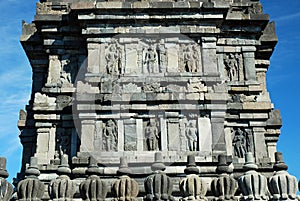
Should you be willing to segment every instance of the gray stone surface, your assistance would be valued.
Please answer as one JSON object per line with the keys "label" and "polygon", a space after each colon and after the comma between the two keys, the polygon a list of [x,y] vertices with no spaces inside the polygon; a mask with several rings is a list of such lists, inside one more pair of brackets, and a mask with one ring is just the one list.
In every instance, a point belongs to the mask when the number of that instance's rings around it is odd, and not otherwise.
{"label": "gray stone surface", "polygon": [[[70,184],[70,188],[62,199],[82,199],[86,200],[123,199],[127,197],[140,200],[146,195],[147,199],[189,199],[188,188],[195,184],[198,190],[191,192],[193,199],[239,199],[240,196],[234,194],[232,177],[216,172],[218,155],[232,156],[235,177],[240,176],[246,153],[251,151],[262,175],[270,176],[273,171],[274,156],[282,122],[279,111],[275,110],[266,86],[266,74],[270,64],[270,58],[277,40],[274,23],[269,23],[269,16],[263,13],[260,1],[254,0],[233,1],[229,0],[177,1],[170,0],[154,1],[132,1],[48,0],[37,3],[36,15],[32,23],[23,23],[21,42],[32,67],[33,83],[31,98],[25,112],[21,111],[18,123],[23,151],[22,167],[17,180],[23,179],[31,157],[36,157],[37,163],[36,167],[41,173],[41,181],[47,185],[57,176],[63,159],[67,154],[71,171],[69,178],[64,174],[57,178]],[[196,165],[201,164],[201,175],[190,176],[180,193],[179,185],[188,155],[194,155]],[[132,171],[130,177],[119,178],[118,172],[119,158],[125,156]],[[166,164],[166,175],[161,172],[150,176],[151,172],[150,165],[154,160],[157,150],[162,154],[157,168],[162,168],[162,163]],[[207,188],[206,198],[203,187],[212,181],[216,185],[224,186],[214,190]],[[123,189],[137,188],[132,179],[137,180],[139,192],[116,193]],[[160,188],[156,190],[151,179],[165,180],[169,187],[163,181]],[[52,191],[44,194],[44,200],[60,197]],[[82,186],[73,196],[72,182]],[[117,180],[121,182],[114,187],[115,195],[104,183],[111,187]],[[89,191],[93,181],[100,186]],[[263,178],[252,172],[253,176],[263,183]],[[89,169],[88,161],[91,156],[95,159]],[[147,180],[147,190],[143,186],[145,178],[152,178]],[[123,186],[124,181],[133,185]],[[153,189],[159,193],[154,196]],[[89,194],[96,191],[100,194]],[[175,185],[171,187],[173,180]]]}

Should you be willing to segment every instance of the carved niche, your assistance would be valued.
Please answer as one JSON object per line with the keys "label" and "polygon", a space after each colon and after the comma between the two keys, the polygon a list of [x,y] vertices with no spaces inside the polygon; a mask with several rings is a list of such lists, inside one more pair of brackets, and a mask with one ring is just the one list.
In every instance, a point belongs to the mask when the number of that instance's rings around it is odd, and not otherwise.
{"label": "carved niche", "polygon": [[125,38],[127,37],[114,38],[110,43],[104,43],[99,46],[102,60],[101,65],[101,72],[111,75],[130,74],[132,73],[137,74],[141,73],[146,74],[156,74],[168,72],[189,72],[193,73],[198,72],[202,72],[201,47],[196,43],[190,39],[180,39],[180,37],[176,38],[163,38],[159,37],[147,38]]}
{"label": "carved niche", "polygon": [[115,121],[111,119],[110,119],[103,123],[103,129],[102,134],[103,132],[102,141],[102,150],[107,151],[117,151],[118,139],[118,130],[117,125]]}
{"label": "carved niche", "polygon": [[225,54],[224,61],[225,69],[228,81],[243,81],[244,79],[244,74],[243,59],[241,54],[235,53],[228,53],[230,54]]}
{"label": "carved niche", "polygon": [[145,127],[144,128],[144,133],[145,139],[144,137],[145,150],[150,151],[155,151],[160,150],[160,133],[159,124],[157,120],[153,118],[154,119],[149,119],[149,120],[144,122]]}
{"label": "carved niche", "polygon": [[246,153],[248,152],[252,152],[253,142],[252,135],[251,131],[240,128],[235,128],[232,133],[233,137],[232,146],[233,144],[233,150],[234,156],[236,156],[238,158],[244,158]]}

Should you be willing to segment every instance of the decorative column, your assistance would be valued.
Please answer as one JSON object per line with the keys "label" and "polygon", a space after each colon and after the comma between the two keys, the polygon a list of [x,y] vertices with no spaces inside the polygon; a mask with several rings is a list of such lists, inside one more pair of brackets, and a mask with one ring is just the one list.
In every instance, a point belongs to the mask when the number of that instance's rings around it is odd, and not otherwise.
{"label": "decorative column", "polygon": [[129,176],[131,173],[131,169],[128,168],[128,165],[126,159],[123,157],[121,157],[120,160],[120,166],[118,171],[117,172],[118,175],[120,175],[119,179],[116,181],[114,183],[112,187],[112,192],[115,197],[114,200],[117,201],[122,201],[126,200],[131,201],[137,201],[137,196],[139,192],[139,188],[138,184],[135,180],[130,178]]}
{"label": "decorative column", "polygon": [[282,153],[280,152],[276,152],[275,155],[275,159],[276,161],[273,167],[274,171],[276,171],[269,181],[269,188],[272,198],[272,200],[276,201],[285,200],[298,200],[297,197],[297,178],[291,175],[287,172],[288,166],[284,163]]}
{"label": "decorative column", "polygon": [[214,197],[215,195],[215,200],[223,201],[228,200],[237,200],[234,196],[238,186],[236,181],[230,174],[234,171],[229,166],[227,163],[227,156],[225,155],[219,155],[218,158],[218,163],[216,171],[219,176],[220,177],[216,178],[212,181],[211,187]]}
{"label": "decorative column", "polygon": [[13,187],[12,186],[6,179],[9,175],[7,172],[6,167],[6,158],[2,157],[0,157],[0,193],[0,200],[3,201],[8,201],[10,200],[12,195],[14,191]]}
{"label": "decorative column", "polygon": [[156,154],[155,152],[155,161],[151,167],[151,169],[153,172],[153,174],[147,177],[144,183],[145,191],[146,191],[146,195],[144,199],[147,201],[154,201],[158,200],[165,201],[170,200],[174,201],[175,200],[173,196],[171,195],[173,190],[173,183],[170,177],[169,177],[165,174],[163,172],[166,168],[166,167],[162,162],[162,154],[161,152],[157,152]]}
{"label": "decorative column", "polygon": [[40,172],[38,168],[37,158],[35,157],[31,157],[30,161],[30,165],[26,171],[25,170],[25,175],[26,175],[25,179],[19,182],[17,188],[18,200],[21,201],[41,201],[42,198],[44,194],[45,188],[44,184],[37,178],[40,174]]}
{"label": "decorative column", "polygon": [[51,199],[55,201],[68,200],[68,201],[73,200],[73,197],[76,192],[76,184],[71,180],[70,180],[69,176],[71,173],[71,169],[69,168],[68,159],[68,155],[64,154],[61,159],[61,163],[58,168],[57,173],[59,177],[51,181],[49,187],[49,195]]}
{"label": "decorative column", "polygon": [[247,152],[245,158],[245,163],[243,167],[244,171],[245,169],[246,171],[243,176],[241,176],[238,180],[239,187],[242,193],[244,198],[247,201],[254,200],[266,200],[267,198],[267,181],[266,177],[256,171],[257,168],[258,170],[258,166],[255,164],[253,155],[251,152]]}
{"label": "decorative column", "polygon": [[180,191],[183,197],[179,200],[185,201],[192,200],[203,201],[208,199],[205,197],[207,190],[207,186],[205,182],[198,176],[199,172],[200,172],[196,165],[195,160],[195,156],[193,155],[188,155],[188,158],[186,167],[184,171],[187,175],[186,178],[181,180],[179,184]]}
{"label": "decorative column", "polygon": [[251,81],[255,81],[256,79],[255,59],[255,54],[256,48],[253,46],[246,46],[242,47],[243,58],[244,62],[245,80]]}

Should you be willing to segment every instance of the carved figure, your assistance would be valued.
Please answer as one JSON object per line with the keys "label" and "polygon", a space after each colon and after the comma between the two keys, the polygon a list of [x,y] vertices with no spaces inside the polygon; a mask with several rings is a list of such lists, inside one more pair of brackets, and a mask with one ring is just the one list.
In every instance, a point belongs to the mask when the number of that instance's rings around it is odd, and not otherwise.
{"label": "carved figure", "polygon": [[101,171],[97,165],[97,163],[94,158],[91,157],[90,160],[88,169],[86,170],[86,174],[90,175],[87,179],[80,184],[79,189],[83,200],[86,201],[104,201],[106,197],[108,191],[107,184],[103,181],[101,180],[99,176],[103,171],[104,170]]}
{"label": "carved figure", "polygon": [[0,157],[0,193],[0,200],[3,201],[8,201],[10,200],[12,195],[14,191],[12,185],[5,179],[9,176],[6,169],[6,158]]}
{"label": "carved figure", "polygon": [[180,141],[180,151],[186,151],[188,146],[187,145],[187,139],[186,132],[187,120],[185,119],[183,120],[181,120],[179,124],[180,134],[179,133]]}
{"label": "carved figure", "polygon": [[195,59],[194,55],[195,56],[193,51],[191,45],[187,45],[189,46],[187,47],[185,52],[184,53],[184,62],[185,68],[187,72],[196,72],[196,64]]}
{"label": "carved figure", "polygon": [[106,151],[115,151],[117,147],[118,133],[117,127],[114,121],[110,119],[110,120],[107,121],[105,125],[104,130],[105,144],[106,145],[105,147]]}
{"label": "carved figure", "polygon": [[154,173],[146,178],[144,185],[146,193],[146,195],[144,199],[147,201],[156,201],[160,200],[161,201],[165,201],[169,200],[173,201],[175,200],[173,196],[171,195],[173,190],[173,183],[170,177],[163,173],[166,167],[165,166],[162,162],[162,154],[163,153],[159,152],[155,154],[155,161],[151,167],[151,169]]}
{"label": "carved figure", "polygon": [[244,158],[245,154],[251,150],[251,144],[248,133],[245,131],[241,130],[241,128],[238,128],[238,129],[234,131],[234,138],[232,143],[233,143],[235,157],[236,155],[239,158]]}
{"label": "carved figure", "polygon": [[37,158],[35,157],[31,157],[30,161],[30,165],[26,171],[25,172],[26,178],[18,183],[17,189],[18,199],[18,200],[23,201],[36,201],[41,200],[44,194],[44,187],[45,189],[44,183],[37,179],[40,174],[40,172],[37,165]]}
{"label": "carved figure", "polygon": [[120,73],[121,69],[121,56],[122,54],[120,49],[118,49],[116,44],[111,44],[108,49],[108,52],[106,54],[106,58],[105,56],[107,63],[107,72],[108,74],[112,74],[116,75]]}
{"label": "carved figure", "polygon": [[157,61],[157,54],[153,46],[150,46],[147,50],[146,54],[145,55],[144,64],[146,64],[148,72],[149,73],[156,73],[155,65]]}
{"label": "carved figure", "polygon": [[252,153],[248,152],[245,156],[245,163],[243,167],[246,171],[243,176],[241,176],[238,180],[238,184],[241,191],[245,200],[247,201],[254,200],[266,200],[267,198],[267,181],[266,177],[255,171],[259,168],[257,166],[254,162],[254,158]]}
{"label": "carved figure", "polygon": [[71,173],[71,169],[69,168],[68,159],[68,155],[63,155],[61,161],[61,163],[58,168],[57,173],[59,177],[51,181],[49,187],[48,191],[49,191],[50,198],[55,201],[68,200],[72,200],[74,195],[76,192],[76,184],[71,180],[70,180],[69,176]]}
{"label": "carved figure", "polygon": [[239,75],[239,64],[238,57],[236,56],[232,53],[228,54],[224,60],[225,67],[227,71],[227,76],[228,74],[229,81],[238,81],[240,80]]}
{"label": "carved figure", "polygon": [[189,151],[196,151],[197,149],[197,145],[198,131],[196,127],[196,125],[194,121],[190,121],[189,124],[189,125],[186,130],[186,136],[188,141],[188,145]]}
{"label": "carved figure", "polygon": [[197,175],[199,174],[199,170],[196,165],[195,160],[195,156],[193,155],[189,155],[188,158],[187,165],[184,171],[187,174],[186,178],[182,179],[179,183],[179,185],[180,191],[183,197],[179,200],[183,201],[192,200],[203,201],[208,199],[204,197],[207,191],[207,186],[205,182]]}
{"label": "carved figure", "polygon": [[297,178],[291,175],[287,172],[288,166],[284,163],[283,159],[282,154],[281,152],[276,152],[275,155],[275,159],[276,161],[273,167],[273,168],[276,172],[274,174],[269,180],[269,189],[272,196],[272,200],[280,201],[281,200],[297,200]]}
{"label": "carved figure", "polygon": [[158,46],[159,60],[158,58],[159,62],[159,72],[164,72],[166,71],[167,61],[166,51],[165,47],[164,42],[162,39],[160,43]]}
{"label": "carved figure", "polygon": [[158,150],[159,146],[158,148],[159,135],[156,121],[153,119],[151,119],[148,126],[145,129],[145,134],[147,146],[149,151],[153,151]]}
{"label": "carved figure", "polygon": [[193,57],[195,64],[194,63],[195,67],[195,71],[193,72],[197,72],[200,65],[200,57],[198,49],[196,44],[195,44],[193,45],[192,46]]}
{"label": "carved figure", "polygon": [[227,163],[226,155],[219,155],[218,158],[218,163],[216,172],[219,174],[219,177],[214,179],[211,184],[211,188],[214,196],[215,196],[215,200],[223,201],[228,200],[236,200],[234,196],[237,189],[237,183],[235,179],[231,176],[228,174],[231,174],[233,170],[229,166]]}

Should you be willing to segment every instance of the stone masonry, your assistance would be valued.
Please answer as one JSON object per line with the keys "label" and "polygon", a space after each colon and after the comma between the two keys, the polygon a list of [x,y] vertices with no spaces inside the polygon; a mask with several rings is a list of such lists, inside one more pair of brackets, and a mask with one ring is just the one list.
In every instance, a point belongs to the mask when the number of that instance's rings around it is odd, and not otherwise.
{"label": "stone masonry", "polygon": [[[68,199],[99,200],[109,199],[152,200],[186,200],[239,199],[242,192],[242,199],[268,199],[266,178],[273,176],[273,165],[283,161],[280,154],[275,155],[281,124],[280,112],[275,110],[266,87],[266,73],[270,64],[270,58],[277,42],[274,23],[269,21],[269,16],[264,14],[259,0],[132,0],[41,0],[36,5],[36,14],[32,23],[24,22],[21,42],[32,67],[33,81],[31,98],[25,110],[20,112],[18,126],[21,131],[20,137],[23,147],[22,168],[16,181],[21,186],[18,191],[19,199],[29,199],[30,195],[24,195],[27,183],[36,182],[39,189],[46,189],[43,196],[39,190],[31,192],[39,199]],[[248,178],[256,179],[261,192],[249,192]],[[272,199],[281,199],[277,188],[272,186]],[[295,199],[295,193],[289,185],[286,193],[289,199]],[[274,177],[271,186],[281,181]],[[291,175],[288,184],[295,183]],[[59,189],[62,184],[69,186]],[[279,174],[286,175],[283,169]]]}

